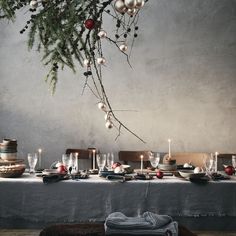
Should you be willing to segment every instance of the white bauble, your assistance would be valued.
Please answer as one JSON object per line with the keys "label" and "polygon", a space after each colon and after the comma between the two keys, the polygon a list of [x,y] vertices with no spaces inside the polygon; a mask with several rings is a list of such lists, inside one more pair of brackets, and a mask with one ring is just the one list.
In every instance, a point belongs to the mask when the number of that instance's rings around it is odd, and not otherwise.
{"label": "white bauble", "polygon": [[87,59],[84,59],[83,63],[85,67],[86,66],[90,66],[92,64],[91,60]]}
{"label": "white bauble", "polygon": [[136,7],[137,9],[141,9],[144,5],[145,4],[145,0],[136,0]]}
{"label": "white bauble", "polygon": [[188,163],[184,163],[183,167],[186,168],[188,168],[192,166]]}
{"label": "white bauble", "polygon": [[121,13],[125,13],[127,10],[127,6],[126,8],[125,4],[123,0],[116,0],[114,4],[114,7],[117,12]]}
{"label": "white bauble", "polygon": [[97,63],[101,65],[104,65],[106,61],[105,58],[101,57],[97,58]]}
{"label": "white bauble", "polygon": [[106,110],[106,106],[103,102],[99,102],[98,104],[98,108],[101,110],[105,111]]}
{"label": "white bauble", "polygon": [[136,7],[136,2],[137,4],[136,0],[124,0],[125,6],[130,9],[131,9]]}
{"label": "white bauble", "polygon": [[119,49],[123,52],[127,51],[128,48],[126,44],[124,43],[125,44],[121,44],[119,47]]}
{"label": "white bauble", "polygon": [[30,0],[30,4],[31,8],[36,9],[38,6],[38,2],[36,0],[32,0],[31,2]]}
{"label": "white bauble", "polygon": [[109,120],[107,120],[105,124],[106,128],[110,129],[113,128],[113,123]]}
{"label": "white bauble", "polygon": [[106,31],[102,30],[98,33],[98,36],[101,38],[106,38],[107,36],[107,35]]}
{"label": "white bauble", "polygon": [[194,170],[194,173],[200,173],[202,171],[200,167],[196,167]]}
{"label": "white bauble", "polygon": [[131,16],[132,16],[138,11],[134,8],[130,9],[130,7],[127,11],[127,14]]}
{"label": "white bauble", "polygon": [[110,112],[106,112],[105,116],[104,114],[105,121],[109,120],[111,116]]}

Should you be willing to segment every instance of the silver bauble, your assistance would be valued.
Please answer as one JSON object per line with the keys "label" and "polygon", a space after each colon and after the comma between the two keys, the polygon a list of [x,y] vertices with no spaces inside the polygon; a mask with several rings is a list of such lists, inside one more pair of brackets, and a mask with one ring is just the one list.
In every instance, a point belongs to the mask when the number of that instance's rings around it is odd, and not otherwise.
{"label": "silver bauble", "polygon": [[144,5],[145,4],[145,0],[136,0],[136,7],[137,9],[141,9]]}
{"label": "silver bauble", "polygon": [[31,8],[36,9],[38,6],[38,2],[36,0],[32,0],[31,2],[30,0],[30,4]]}
{"label": "silver bauble", "polygon": [[115,10],[119,12],[120,13],[125,13],[127,10],[127,6],[126,8],[125,4],[123,0],[116,0],[114,4],[114,6]]}
{"label": "silver bauble", "polygon": [[110,129],[113,128],[113,123],[109,120],[107,120],[105,124],[106,128]]}
{"label": "silver bauble", "polygon": [[101,110],[106,111],[106,106],[103,102],[99,102],[98,104],[98,108]]}
{"label": "silver bauble", "polygon": [[137,7],[136,6],[136,0],[124,0],[125,6],[130,9]]}
{"label": "silver bauble", "polygon": [[97,63],[101,65],[104,65],[106,61],[104,57],[100,57],[98,58],[97,59]]}
{"label": "silver bauble", "polygon": [[106,38],[107,36],[107,35],[106,31],[102,30],[98,33],[98,36],[101,38]]}
{"label": "silver bauble", "polygon": [[110,120],[111,116],[112,116],[111,112],[106,112],[105,116],[104,114],[105,121]]}
{"label": "silver bauble", "polygon": [[133,16],[136,12],[137,11],[134,7],[133,9],[128,9],[127,12],[128,15]]}
{"label": "silver bauble", "polygon": [[119,47],[119,49],[123,52],[127,51],[128,48],[126,44],[124,43],[125,44],[121,44]]}
{"label": "silver bauble", "polygon": [[83,63],[85,67],[86,65],[87,67],[91,65],[92,64],[91,60],[87,59],[84,59]]}

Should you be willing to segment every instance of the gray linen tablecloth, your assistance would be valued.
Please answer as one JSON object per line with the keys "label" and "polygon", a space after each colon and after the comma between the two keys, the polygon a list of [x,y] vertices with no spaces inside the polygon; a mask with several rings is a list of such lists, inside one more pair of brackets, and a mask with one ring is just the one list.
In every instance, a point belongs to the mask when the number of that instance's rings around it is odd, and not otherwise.
{"label": "gray linen tablecloth", "polygon": [[74,180],[67,180],[47,185],[43,184],[42,179],[24,174],[21,178],[13,179],[8,179],[0,178],[0,227],[16,227],[18,226],[41,227],[49,224],[70,222],[70,223],[90,221],[103,221],[110,213],[119,211],[128,216],[138,216],[147,211],[159,214],[166,214],[178,219],[179,217],[195,219],[195,222],[205,217],[213,217],[221,219],[236,219],[236,179],[224,181],[210,182],[206,184],[196,184],[173,177],[165,177],[161,180],[157,179],[148,181],[136,180],[123,183],[109,181],[96,176],[91,176],[89,179],[76,181]]}

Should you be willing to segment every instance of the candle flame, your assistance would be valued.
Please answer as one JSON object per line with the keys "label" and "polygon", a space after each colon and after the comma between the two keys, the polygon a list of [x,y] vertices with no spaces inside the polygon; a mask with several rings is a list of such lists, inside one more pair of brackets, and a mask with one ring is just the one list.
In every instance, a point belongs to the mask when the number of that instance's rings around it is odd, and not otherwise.
{"label": "candle flame", "polygon": [[39,147],[38,152],[41,153],[42,151],[41,147],[40,149]]}

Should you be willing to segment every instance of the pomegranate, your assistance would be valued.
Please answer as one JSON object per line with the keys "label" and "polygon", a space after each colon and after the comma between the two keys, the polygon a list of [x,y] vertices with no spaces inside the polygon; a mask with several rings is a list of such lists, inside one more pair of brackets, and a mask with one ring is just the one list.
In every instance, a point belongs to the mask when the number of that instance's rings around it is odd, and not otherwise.
{"label": "pomegranate", "polygon": [[233,166],[224,166],[224,170],[227,175],[233,175],[235,172],[235,170]]}
{"label": "pomegranate", "polygon": [[114,162],[112,166],[112,169],[114,169],[119,166],[121,166],[121,163],[117,162]]}
{"label": "pomegranate", "polygon": [[162,171],[158,170],[156,173],[157,178],[162,179],[164,174],[163,173]]}
{"label": "pomegranate", "polygon": [[66,174],[67,172],[67,168],[63,165],[61,165],[57,167],[57,172],[61,174]]}

